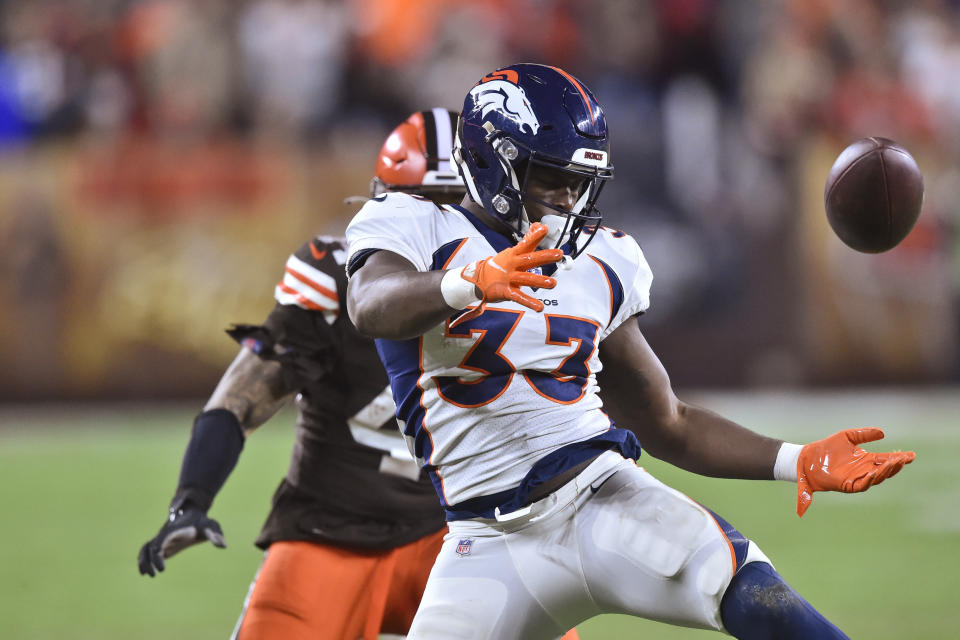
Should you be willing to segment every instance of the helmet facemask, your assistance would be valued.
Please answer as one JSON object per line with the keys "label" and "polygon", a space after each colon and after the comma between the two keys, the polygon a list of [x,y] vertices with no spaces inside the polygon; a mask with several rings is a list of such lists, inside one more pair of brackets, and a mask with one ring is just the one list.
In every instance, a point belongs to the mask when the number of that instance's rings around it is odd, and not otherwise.
{"label": "helmet facemask", "polygon": [[[554,212],[542,215],[550,231],[541,248],[561,248],[571,258],[577,257],[589,244],[600,225],[603,216],[595,205],[605,183],[613,177],[613,166],[597,166],[557,157],[534,150],[514,137],[495,130],[488,123],[486,141],[502,171],[503,179],[499,191],[490,198],[489,206],[481,200],[468,174],[469,167],[463,166],[467,184],[472,198],[512,228],[517,241],[525,234],[531,223],[528,207],[534,206]],[[531,175],[541,176],[551,174],[547,181],[561,187],[563,183],[580,182],[577,201],[570,210],[527,193]],[[456,145],[458,154],[464,153],[458,137]],[[581,236],[585,230],[588,234],[584,240]]]}

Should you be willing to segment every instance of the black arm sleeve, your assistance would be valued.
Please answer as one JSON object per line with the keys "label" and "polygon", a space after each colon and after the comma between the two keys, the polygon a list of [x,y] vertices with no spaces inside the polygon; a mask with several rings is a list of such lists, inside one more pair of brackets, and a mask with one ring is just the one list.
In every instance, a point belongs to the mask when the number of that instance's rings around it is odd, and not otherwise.
{"label": "black arm sleeve", "polygon": [[177,511],[188,501],[206,512],[236,464],[244,444],[245,437],[238,419],[233,413],[225,409],[215,409],[199,414],[195,419],[190,439],[181,466],[178,489],[171,503],[170,511]]}

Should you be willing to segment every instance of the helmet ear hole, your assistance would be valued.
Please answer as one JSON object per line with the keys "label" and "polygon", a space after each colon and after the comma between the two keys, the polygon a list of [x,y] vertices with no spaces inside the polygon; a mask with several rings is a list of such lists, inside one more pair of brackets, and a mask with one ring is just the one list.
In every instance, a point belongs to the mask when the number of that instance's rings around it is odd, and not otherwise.
{"label": "helmet ear hole", "polygon": [[487,163],[473,148],[468,150],[475,164],[481,169],[487,169],[490,167]]}
{"label": "helmet ear hole", "polygon": [[527,174],[530,166],[529,157],[523,161],[513,165],[515,175],[519,185],[523,186],[526,182]]}

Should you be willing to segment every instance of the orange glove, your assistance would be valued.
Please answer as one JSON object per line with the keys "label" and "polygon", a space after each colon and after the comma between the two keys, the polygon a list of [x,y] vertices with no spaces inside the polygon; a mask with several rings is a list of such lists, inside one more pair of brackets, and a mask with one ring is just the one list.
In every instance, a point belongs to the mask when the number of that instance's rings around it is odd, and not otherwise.
{"label": "orange glove", "polygon": [[529,269],[560,261],[564,256],[561,249],[536,250],[538,245],[548,232],[548,228],[540,223],[534,223],[523,238],[515,246],[507,248],[495,255],[464,266],[460,277],[474,285],[483,294],[479,305],[456,319],[451,326],[462,323],[483,313],[486,303],[511,300],[538,312],[543,310],[544,304],[539,300],[519,290],[519,286],[525,286],[551,289],[556,286],[556,280],[551,277],[528,272]]}
{"label": "orange glove", "polygon": [[819,441],[806,444],[800,452],[797,463],[798,492],[797,503],[797,515],[802,517],[812,502],[814,491],[840,491],[846,493],[862,492],[894,475],[915,459],[915,452],[870,453],[856,445],[882,439],[884,435],[883,430],[876,428],[846,429]]}

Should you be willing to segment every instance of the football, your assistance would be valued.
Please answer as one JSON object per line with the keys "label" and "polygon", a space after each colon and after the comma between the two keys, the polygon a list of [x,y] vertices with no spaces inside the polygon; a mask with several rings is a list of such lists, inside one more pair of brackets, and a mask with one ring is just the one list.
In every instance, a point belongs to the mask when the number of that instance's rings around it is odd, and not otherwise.
{"label": "football", "polygon": [[841,152],[828,174],[824,196],[827,219],[834,232],[848,246],[858,251],[869,253],[879,253],[893,248],[903,240],[917,221],[923,201],[924,187],[922,174],[910,153],[895,141],[880,137],[869,137],[855,141]]}

